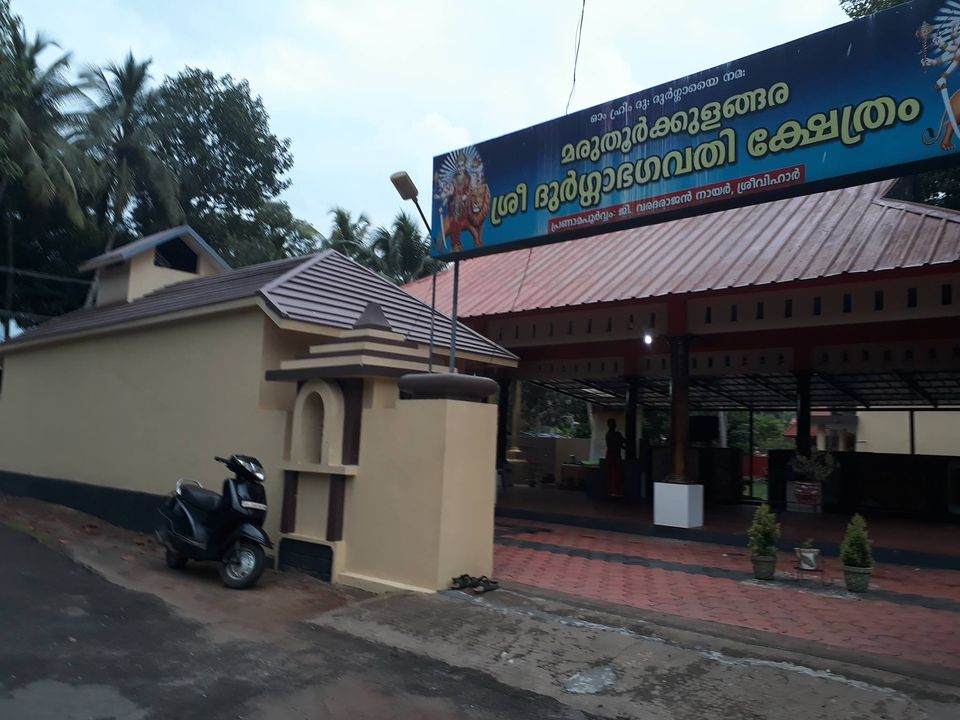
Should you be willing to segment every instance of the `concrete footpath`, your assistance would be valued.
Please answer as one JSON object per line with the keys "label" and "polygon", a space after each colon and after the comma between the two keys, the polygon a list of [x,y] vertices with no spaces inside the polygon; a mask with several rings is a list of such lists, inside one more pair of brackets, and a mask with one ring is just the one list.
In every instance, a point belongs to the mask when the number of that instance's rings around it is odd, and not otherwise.
{"label": "concrete footpath", "polygon": [[465,593],[371,595],[332,586],[299,574],[268,571],[256,591],[240,592],[223,589],[212,567],[189,566],[182,574],[166,569],[159,551],[142,536],[111,528],[78,513],[32,501],[0,498],[0,624],[0,717],[22,720],[249,718],[269,720],[336,718],[863,718],[955,720],[960,714],[960,681],[953,672],[893,658],[862,660],[856,651],[709,622],[670,616],[510,585],[484,596]]}
{"label": "concrete footpath", "polygon": [[[910,665],[902,664],[899,672],[858,665],[856,652],[844,657],[809,654],[818,647],[778,647],[746,630],[741,639],[713,634],[709,624],[689,622],[683,627],[622,608],[570,602],[568,598],[504,589],[479,597],[456,591],[433,596],[382,596],[314,618],[313,623],[459,667],[484,671],[502,683],[554,698],[585,712],[611,718],[797,718],[956,718],[960,713],[960,691],[954,685],[909,677]],[[943,680],[957,679],[954,674],[944,672]]]}

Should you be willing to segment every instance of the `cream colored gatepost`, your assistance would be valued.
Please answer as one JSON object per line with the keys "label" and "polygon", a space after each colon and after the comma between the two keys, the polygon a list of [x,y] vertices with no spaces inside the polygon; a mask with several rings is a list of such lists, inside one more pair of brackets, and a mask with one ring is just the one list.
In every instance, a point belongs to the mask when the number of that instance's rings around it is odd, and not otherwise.
{"label": "cream colored gatepost", "polygon": [[405,397],[398,399],[394,382],[374,382],[370,408],[365,408],[361,438],[361,474],[347,487],[345,521],[346,557],[339,581],[376,590],[386,587],[431,590],[448,588],[451,578],[464,573],[476,576],[492,575],[495,489],[496,405],[481,402],[498,389],[496,383],[485,378],[451,375],[408,375],[399,381]]}
{"label": "cream colored gatepost", "polygon": [[[335,581],[375,591],[394,589],[433,591],[448,587],[452,577],[465,573],[477,576],[492,574],[495,489],[496,406],[487,402],[499,388],[492,379],[464,375],[428,374],[426,354],[390,330],[379,306],[370,304],[355,328],[334,341],[310,348],[308,357],[282,362],[279,368],[267,373],[268,379],[300,381],[291,422],[290,459],[285,465],[283,541],[330,547],[332,554],[332,577]],[[296,552],[310,554],[302,544]]]}

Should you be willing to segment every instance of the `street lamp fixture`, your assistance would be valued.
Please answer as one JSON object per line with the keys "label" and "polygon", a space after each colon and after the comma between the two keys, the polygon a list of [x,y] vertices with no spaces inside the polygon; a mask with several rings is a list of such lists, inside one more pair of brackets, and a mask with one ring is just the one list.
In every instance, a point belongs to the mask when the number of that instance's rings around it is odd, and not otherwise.
{"label": "street lamp fixture", "polygon": [[[429,222],[418,201],[418,189],[409,174],[403,170],[392,174],[389,178],[403,201],[410,200],[414,203],[427,230],[431,246],[433,242],[432,231]],[[459,263],[455,261],[453,312],[449,358],[449,373],[455,373],[456,346],[458,277]],[[433,373],[433,358],[434,336],[436,291],[436,271],[432,276],[430,329],[429,334],[429,343],[428,372]]]}
{"label": "street lamp fixture", "polygon": [[415,184],[408,174],[404,170],[391,174],[390,179],[403,200],[412,200],[416,202],[418,195],[418,191]]}

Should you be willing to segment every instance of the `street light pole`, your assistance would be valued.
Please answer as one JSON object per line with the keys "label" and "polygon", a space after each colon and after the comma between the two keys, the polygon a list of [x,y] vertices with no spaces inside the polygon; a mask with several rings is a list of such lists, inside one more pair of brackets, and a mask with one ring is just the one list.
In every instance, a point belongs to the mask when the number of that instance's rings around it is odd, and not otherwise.
{"label": "street light pole", "polygon": [[456,372],[456,344],[457,328],[458,306],[459,278],[459,259],[454,259],[454,271],[452,309],[452,322],[448,372],[452,374]]}
{"label": "street light pole", "polygon": [[[436,272],[432,272],[431,291],[431,311],[429,337],[429,346],[428,373],[433,373],[433,356],[434,338],[435,316],[436,288]],[[424,224],[428,231],[428,236],[432,245],[432,232],[430,224],[426,217],[424,212],[419,204],[417,195],[413,195],[412,200]]]}
{"label": "street light pole", "polygon": [[[404,171],[394,173],[390,177],[391,181],[403,200],[412,200],[427,230],[431,245],[433,241],[431,226],[418,201],[418,190],[409,175]],[[454,261],[454,280],[452,324],[449,357],[449,373],[455,372],[458,286],[459,282],[459,260]],[[432,275],[431,300],[431,315],[430,319],[428,372],[433,373],[433,358],[436,296],[436,271]]]}

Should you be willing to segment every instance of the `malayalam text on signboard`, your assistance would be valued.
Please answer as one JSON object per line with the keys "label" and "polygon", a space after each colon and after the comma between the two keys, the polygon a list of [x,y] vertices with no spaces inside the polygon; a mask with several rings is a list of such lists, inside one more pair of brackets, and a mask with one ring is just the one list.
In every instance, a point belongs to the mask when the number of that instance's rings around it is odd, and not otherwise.
{"label": "malayalam text on signboard", "polygon": [[960,132],[960,3],[952,0],[916,0],[883,13],[845,24],[671,83],[434,158],[432,255],[448,259],[562,240],[608,230],[847,184],[860,179],[950,163]]}

